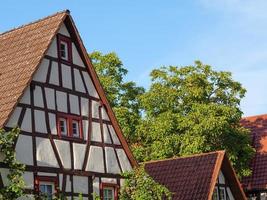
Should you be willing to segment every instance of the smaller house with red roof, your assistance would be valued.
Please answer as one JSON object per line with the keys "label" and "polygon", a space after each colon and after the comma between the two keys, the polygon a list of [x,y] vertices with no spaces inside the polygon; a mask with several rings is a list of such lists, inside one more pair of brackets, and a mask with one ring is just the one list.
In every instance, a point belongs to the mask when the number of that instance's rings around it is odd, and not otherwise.
{"label": "smaller house with red roof", "polygon": [[251,161],[250,166],[252,170],[251,176],[243,178],[242,183],[244,189],[247,194],[251,199],[256,200],[267,199],[267,114],[261,115],[246,117],[241,120],[241,123],[244,127],[249,129],[252,143],[252,145],[256,149],[256,153]]}
{"label": "smaller house with red roof", "polygon": [[155,181],[167,187],[173,193],[172,200],[190,200],[194,199],[201,200],[245,200],[246,198],[245,194],[242,189],[241,185],[226,155],[225,151],[217,151],[215,152],[207,153],[190,156],[157,161],[153,161],[145,163],[145,170]]}

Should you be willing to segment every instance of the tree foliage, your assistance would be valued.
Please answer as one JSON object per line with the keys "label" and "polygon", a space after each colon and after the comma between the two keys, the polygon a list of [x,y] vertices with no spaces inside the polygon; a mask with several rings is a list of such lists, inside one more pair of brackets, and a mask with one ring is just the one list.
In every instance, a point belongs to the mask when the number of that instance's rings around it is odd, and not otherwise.
{"label": "tree foliage", "polygon": [[141,118],[141,114],[140,105],[138,98],[140,95],[144,93],[144,88],[136,86],[134,82],[130,81],[128,82],[124,80],[126,75],[128,72],[126,68],[124,68],[123,64],[116,54],[114,52],[106,54],[102,54],[101,52],[95,51],[89,55],[93,64],[95,68],[101,83],[106,93],[108,99],[112,107],[118,120],[123,132],[129,144],[133,143],[137,137],[135,136],[136,128],[139,123]]}
{"label": "tree foliage", "polygon": [[154,200],[171,199],[171,194],[169,190],[165,187],[161,185],[156,182],[145,172],[144,167],[145,166],[140,166],[139,168],[135,168],[133,171],[125,173],[123,176],[124,176],[125,180],[124,184],[121,189],[119,199],[122,200]]}
{"label": "tree foliage", "polygon": [[8,180],[8,185],[1,188],[0,191],[0,199],[6,199],[13,200],[18,198],[19,197],[23,196],[24,192],[24,181],[22,176],[24,172],[25,168],[25,166],[17,161],[16,159],[15,150],[14,146],[17,139],[20,132],[18,128],[14,128],[13,130],[7,132],[1,129],[0,130],[0,151],[3,157],[3,159],[2,163],[3,163],[9,168],[9,172],[7,176]]}
{"label": "tree foliage", "polygon": [[138,128],[138,139],[139,143],[134,148],[134,153],[139,161],[167,158],[177,155],[185,155],[224,149],[226,149],[228,155],[239,175],[247,175],[251,172],[248,167],[248,163],[254,151],[250,144],[248,131],[240,125],[240,121],[242,114],[240,107],[240,101],[244,97],[246,90],[237,82],[232,79],[231,73],[214,71],[210,66],[205,65],[198,61],[192,66],[178,67],[174,66],[162,67],[151,72],[152,84],[148,91],[142,95],[140,99],[145,115],[142,122]]}

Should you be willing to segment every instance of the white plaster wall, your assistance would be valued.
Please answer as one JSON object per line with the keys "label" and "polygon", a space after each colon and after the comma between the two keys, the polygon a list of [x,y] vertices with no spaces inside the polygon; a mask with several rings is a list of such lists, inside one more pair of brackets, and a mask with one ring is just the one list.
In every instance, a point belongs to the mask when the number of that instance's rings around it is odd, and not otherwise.
{"label": "white plaster wall", "polygon": [[101,147],[99,147],[91,145],[89,153],[89,156],[86,169],[88,171],[104,173],[104,168],[103,151]]}
{"label": "white plaster wall", "polygon": [[68,174],[66,177],[66,190],[65,188],[66,192],[71,192],[71,182],[70,177]]}
{"label": "white plaster wall", "polygon": [[73,59],[73,63],[81,67],[84,67],[85,69],[85,66],[80,56],[74,43],[72,43],[72,49]]}
{"label": "white plaster wall", "polygon": [[49,65],[49,60],[48,60],[44,58],[39,66],[37,71],[36,72],[33,77],[33,80],[44,83],[45,81],[46,83],[46,79]]}
{"label": "white plaster wall", "polygon": [[96,101],[92,101],[92,117],[95,118],[99,118],[99,111],[100,103]]}
{"label": "white plaster wall", "polygon": [[[71,190],[71,185],[70,178],[67,174],[66,177],[66,186],[65,190],[66,192],[70,192]],[[63,174],[59,174],[59,186],[60,190],[62,190],[63,182]]]}
{"label": "white plaster wall", "polygon": [[56,91],[56,102],[58,111],[67,113],[67,93],[59,91]]}
{"label": "white plaster wall", "polygon": [[37,175],[40,176],[50,176],[55,177],[58,175],[56,173],[52,173],[42,172],[37,172]]}
{"label": "white plaster wall", "polygon": [[75,90],[81,92],[85,93],[86,91],[85,92],[85,87],[82,80],[81,75],[79,71],[79,70],[74,68],[74,76],[75,86]]}
{"label": "white plaster wall", "polygon": [[23,131],[32,132],[32,124],[31,119],[32,121],[31,116],[32,118],[31,113],[31,109],[27,108],[21,125],[21,130]]}
{"label": "white plaster wall", "polygon": [[64,88],[72,89],[72,83],[71,68],[69,66],[62,64],[61,63],[62,75],[62,84]]}
{"label": "white plaster wall", "polygon": [[65,168],[69,169],[71,168],[71,164],[70,149],[70,145],[68,141],[56,140],[54,140],[56,146],[62,163],[64,167]]}
{"label": "white plaster wall", "polygon": [[88,121],[86,120],[82,120],[83,132],[83,137],[86,141],[88,138],[88,127],[89,129]]}
{"label": "white plaster wall", "polygon": [[112,125],[108,125],[109,127],[110,133],[114,144],[120,145],[121,144],[114,129]]}
{"label": "white plaster wall", "polygon": [[32,138],[33,137],[20,134],[17,141],[15,151],[16,149],[16,156],[17,160],[24,164],[31,165],[33,165],[33,157],[32,142]]}
{"label": "white plaster wall", "polygon": [[88,104],[89,106],[88,102],[88,99],[81,97],[81,115],[84,116],[89,117],[89,111]]}
{"label": "white plaster wall", "polygon": [[45,118],[45,112],[40,110],[34,110],[35,124],[35,130],[38,132],[42,133],[46,133],[48,132],[47,130]]}
{"label": "white plaster wall", "polygon": [[44,106],[43,99],[42,90],[40,86],[36,86],[34,90],[34,106],[43,108]]}
{"label": "white plaster wall", "polygon": [[0,171],[3,182],[3,185],[6,186],[9,184],[9,180],[8,180],[7,176],[9,173],[9,169],[4,168],[0,168]]}
{"label": "white plaster wall", "polygon": [[235,200],[235,198],[234,198],[232,193],[229,187],[227,187],[227,193],[229,197],[230,200]]}
{"label": "white plaster wall", "polygon": [[32,172],[25,172],[23,173],[23,177],[25,184],[25,188],[28,189],[34,189],[34,177]]}
{"label": "white plaster wall", "polygon": [[50,88],[45,88],[45,96],[47,104],[48,109],[56,110],[55,109],[55,90]]}
{"label": "white plaster wall", "polygon": [[93,180],[93,191],[96,195],[100,195],[100,191],[99,187],[100,183],[99,182],[99,178],[97,177],[96,176]]}
{"label": "white plaster wall", "polygon": [[20,103],[26,104],[30,105],[31,104],[30,95],[30,87],[28,86],[25,91],[20,101]]}
{"label": "white plaster wall", "polygon": [[99,98],[99,96],[91,79],[88,73],[89,72],[82,72],[85,82],[87,89],[89,93],[89,95],[94,97]]}
{"label": "white plaster wall", "polygon": [[56,119],[56,115],[52,113],[48,113],[49,118],[49,122],[51,133],[51,134],[56,135],[57,135],[57,130]]}
{"label": "white plaster wall", "polygon": [[28,194],[25,195],[21,197],[17,198],[17,200],[35,200],[35,199],[34,195]]}
{"label": "white plaster wall", "polygon": [[219,183],[225,184],[225,178],[221,170],[220,169],[219,176]]}
{"label": "white plaster wall", "polygon": [[88,177],[80,176],[73,176],[74,190],[75,193],[88,194]]}
{"label": "white plaster wall", "polygon": [[83,164],[85,155],[86,146],[85,144],[73,143],[73,149],[74,153],[73,151],[74,159],[74,168],[77,169],[82,169]]}
{"label": "white plaster wall", "polygon": [[57,41],[56,37],[55,37],[52,42],[47,52],[47,55],[57,58],[58,57],[57,48]]}
{"label": "white plaster wall", "polygon": [[111,140],[108,129],[107,124],[103,124],[103,130],[104,142],[110,144],[112,143]]}
{"label": "white plaster wall", "polygon": [[110,120],[107,113],[105,108],[103,106],[101,109],[102,115],[102,119],[109,121],[110,121]]}
{"label": "white plaster wall", "polygon": [[59,78],[58,63],[56,62],[52,62],[52,65],[50,75],[49,83],[55,85],[57,85],[58,87],[59,83]]}
{"label": "white plaster wall", "polygon": [[79,103],[78,96],[70,94],[69,95],[70,107],[70,111],[73,115],[74,114],[80,115],[79,107]]}
{"label": "white plaster wall", "polygon": [[22,108],[20,107],[16,107],[14,111],[8,121],[6,125],[8,127],[16,127],[18,123],[18,119],[19,119]]}
{"label": "white plaster wall", "polygon": [[65,25],[66,24],[62,24],[58,32],[59,33],[68,37],[70,37],[70,35]]}
{"label": "white plaster wall", "polygon": [[119,174],[121,173],[117,159],[115,153],[114,149],[111,147],[105,147],[105,153],[106,161],[106,165],[107,171],[108,173]]}
{"label": "white plaster wall", "polygon": [[49,139],[36,137],[36,153],[37,165],[40,166],[56,167],[60,167],[59,166],[57,162],[55,155],[50,142]]}
{"label": "white plaster wall", "polygon": [[124,150],[125,149],[116,149],[117,154],[119,159],[120,164],[123,171],[124,172],[133,170],[132,169],[132,167],[128,158]]}
{"label": "white plaster wall", "polygon": [[92,122],[92,127],[91,140],[93,141],[102,142],[101,134],[100,123],[94,122]]}
{"label": "white plaster wall", "polygon": [[106,183],[117,184],[117,180],[114,178],[101,178],[101,182],[104,183]]}

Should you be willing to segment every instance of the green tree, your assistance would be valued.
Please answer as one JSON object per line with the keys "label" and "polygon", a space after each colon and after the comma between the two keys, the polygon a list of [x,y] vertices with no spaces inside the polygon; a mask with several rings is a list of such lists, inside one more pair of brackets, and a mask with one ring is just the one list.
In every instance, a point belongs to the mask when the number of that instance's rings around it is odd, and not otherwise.
{"label": "green tree", "polygon": [[165,187],[161,185],[156,182],[145,172],[144,167],[145,166],[141,166],[139,167],[134,169],[133,171],[125,173],[123,176],[124,176],[125,180],[124,184],[121,189],[119,199],[122,200],[162,200],[164,196],[165,198],[163,199],[171,199],[171,194],[169,190]]}
{"label": "green tree", "polygon": [[215,71],[209,66],[197,61],[194,66],[176,67],[177,66],[162,67],[151,72],[152,84],[148,91],[141,96],[141,104],[144,109],[145,116],[138,128],[138,145],[133,146],[134,154],[139,161],[167,158],[175,156],[192,154],[217,150],[226,149],[229,157],[233,164],[239,175],[248,175],[250,171],[248,164],[253,154],[254,150],[250,145],[248,131],[240,125],[240,121],[242,114],[240,107],[240,102],[246,92],[239,82],[233,81],[231,73]]}
{"label": "green tree", "polygon": [[24,195],[24,181],[22,176],[24,172],[25,168],[25,166],[17,161],[16,158],[15,150],[14,146],[20,132],[18,128],[14,128],[13,130],[7,132],[2,129],[0,129],[0,151],[3,157],[3,159],[2,163],[6,165],[9,170],[9,172],[7,176],[8,181],[8,185],[4,186],[5,187],[0,188],[0,199],[3,199],[14,200]]}
{"label": "green tree", "polygon": [[144,93],[144,88],[136,86],[135,82],[129,81],[129,82],[124,80],[128,72],[121,61],[118,57],[114,52],[106,54],[102,54],[99,50],[89,54],[89,55],[93,64],[95,68],[101,83],[106,93],[108,99],[113,109],[121,127],[124,134],[129,144],[134,143],[136,138],[137,138],[135,134],[137,125],[140,123],[141,115],[140,104],[138,98],[140,95]]}

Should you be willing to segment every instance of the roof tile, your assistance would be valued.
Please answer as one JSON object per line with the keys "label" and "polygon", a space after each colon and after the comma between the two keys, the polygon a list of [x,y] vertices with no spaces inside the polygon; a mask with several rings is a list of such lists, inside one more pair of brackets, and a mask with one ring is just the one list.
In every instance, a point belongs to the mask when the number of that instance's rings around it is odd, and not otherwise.
{"label": "roof tile", "polygon": [[30,80],[53,37],[67,14],[67,10],[29,24],[4,33],[0,34],[0,100],[0,127],[2,127],[8,118],[16,104],[18,99],[22,94]]}

